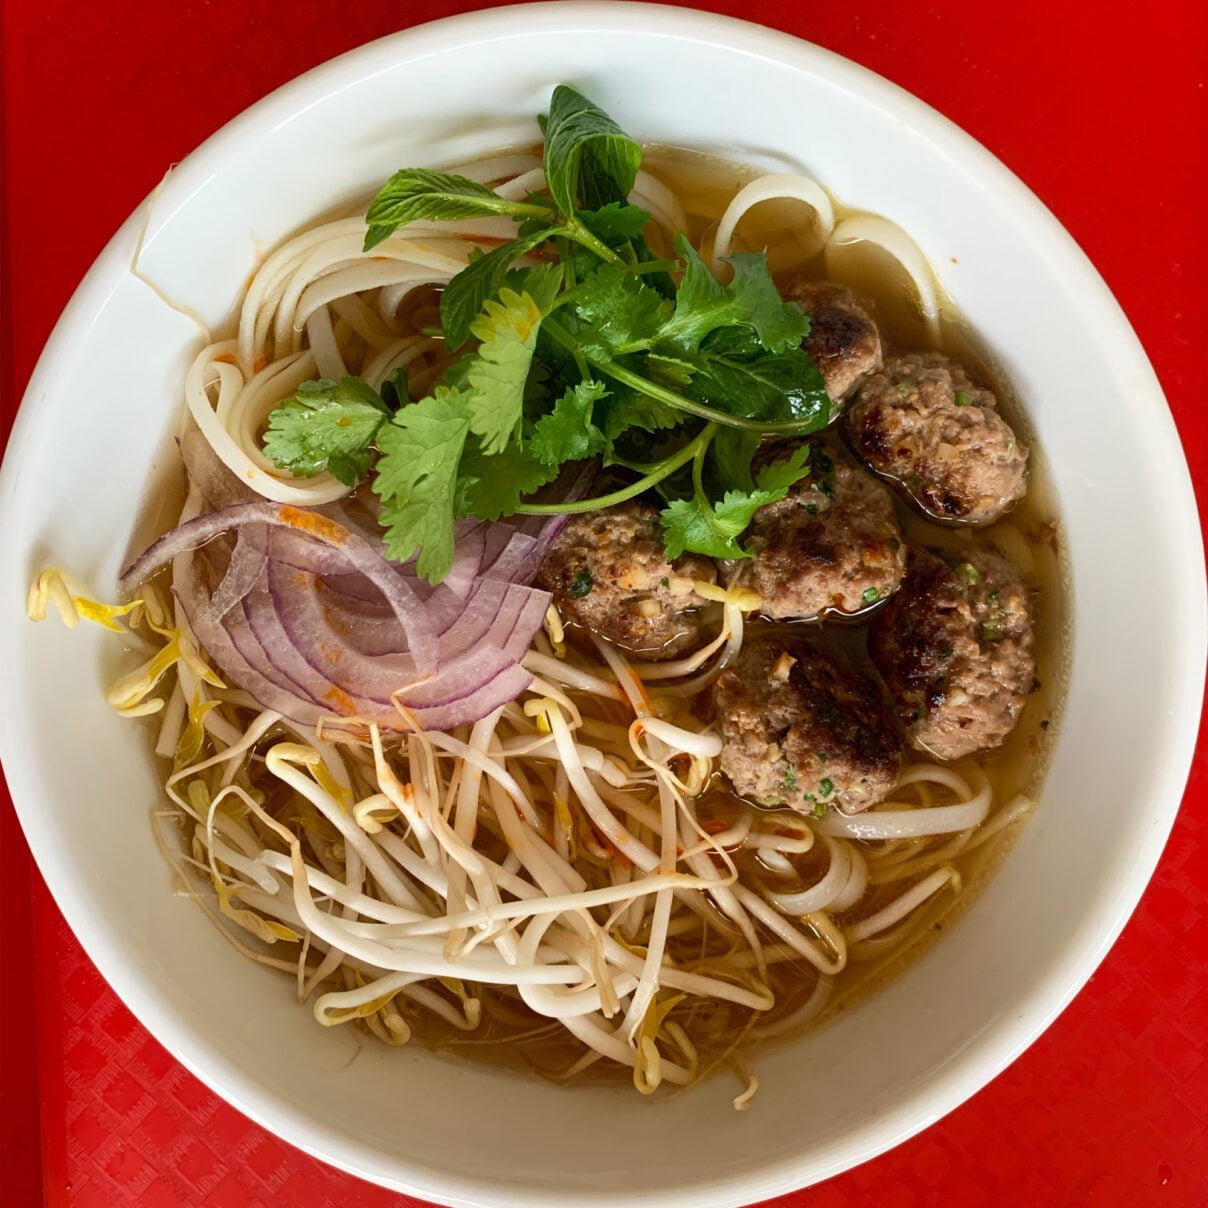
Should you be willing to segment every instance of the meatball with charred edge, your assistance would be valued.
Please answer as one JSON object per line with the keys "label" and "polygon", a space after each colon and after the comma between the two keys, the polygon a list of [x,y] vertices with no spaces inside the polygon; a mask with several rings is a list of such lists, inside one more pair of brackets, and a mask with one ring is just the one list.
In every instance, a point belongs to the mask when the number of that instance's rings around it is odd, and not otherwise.
{"label": "meatball with charred edge", "polygon": [[848,288],[833,283],[792,280],[781,288],[782,297],[797,303],[810,318],[810,332],[802,344],[820,368],[828,395],[835,404],[842,402],[863,378],[882,366],[882,346],[876,325]]}
{"label": "meatball with charred edge", "polygon": [[956,554],[911,550],[902,590],[873,621],[870,633],[870,654],[889,691],[898,716],[912,746],[945,760],[957,759],[1000,745],[1016,725],[1034,683],[1035,666],[1029,593],[1016,569],[1000,555],[986,550],[969,550]]}
{"label": "meatball with charred edge", "polygon": [[761,805],[784,806],[819,815],[831,804],[848,814],[864,810],[882,800],[896,784],[902,744],[874,682],[854,671],[846,661],[798,633],[769,630],[745,644],[737,661],[716,680],[713,703],[723,742],[720,764],[737,794]]}
{"label": "meatball with charred edge", "polygon": [[814,443],[810,447],[808,476],[793,486],[784,498],[757,510],[744,540],[753,557],[750,562],[750,586],[761,596],[763,614],[778,619],[813,620],[829,614],[857,614],[891,595],[899,586],[907,560],[904,540],[889,490],[846,458]]}
{"label": "meatball with charred edge", "polygon": [[874,472],[890,480],[908,502],[930,519],[984,525],[999,519],[1025,492],[1028,451],[998,412],[995,394],[974,382],[962,366],[937,352],[894,357],[862,385],[846,416],[847,433],[854,450]]}
{"label": "meatball with charred edge", "polygon": [[563,619],[585,627],[628,652],[652,660],[669,660],[700,643],[701,620],[698,610],[706,603],[693,589],[693,581],[715,582],[717,569],[709,559],[687,554],[669,564],[661,538],[658,511],[648,504],[632,501],[606,509],[572,516],[547,553],[534,582],[551,593]]}

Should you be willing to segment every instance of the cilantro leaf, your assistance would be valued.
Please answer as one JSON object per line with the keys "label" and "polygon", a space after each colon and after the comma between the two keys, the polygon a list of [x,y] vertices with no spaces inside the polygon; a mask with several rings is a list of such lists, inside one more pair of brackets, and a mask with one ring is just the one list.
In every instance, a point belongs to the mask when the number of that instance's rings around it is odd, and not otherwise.
{"label": "cilantro leaf", "polygon": [[388,237],[400,226],[418,220],[448,221],[495,214],[531,216],[536,207],[502,199],[488,186],[459,175],[426,169],[412,168],[395,172],[371,201],[366,214],[367,229],[362,250],[368,251]]}
{"label": "cilantro leaf", "polygon": [[461,470],[453,503],[455,513],[459,518],[471,515],[483,520],[494,520],[515,513],[523,497],[556,478],[558,471],[556,467],[542,463],[525,446],[510,444],[500,454],[489,455],[478,442],[472,442],[462,459]]}
{"label": "cilantro leaf", "polygon": [[472,322],[480,315],[487,300],[498,295],[514,261],[558,232],[545,228],[504,244],[472,261],[449,281],[440,298],[440,317],[446,343],[450,349],[457,349],[469,339]]}
{"label": "cilantro leaf", "polygon": [[616,247],[640,237],[651,217],[650,213],[634,205],[620,202],[611,202],[595,210],[578,210],[576,216],[591,233],[608,245]]}
{"label": "cilantro leaf", "polygon": [[529,294],[517,294],[505,286],[498,301],[486,300],[483,315],[471,325],[471,331],[482,343],[466,374],[466,381],[472,393],[469,406],[470,429],[483,440],[483,451],[488,454],[500,454],[518,432],[523,413],[524,395],[542,316],[538,305]]}
{"label": "cilantro leaf", "polygon": [[639,276],[624,272],[614,265],[601,265],[575,288],[573,306],[574,312],[585,327],[578,334],[579,342],[588,356],[597,355],[607,359],[648,348],[659,333],[671,312],[670,304],[662,295],[645,284]]}
{"label": "cilantro leaf", "polygon": [[293,399],[285,401],[272,412],[264,439],[264,452],[277,466],[299,477],[309,477],[326,469],[344,485],[353,486],[367,474],[372,462],[371,444],[390,412],[375,390],[359,378],[346,375],[340,382],[324,379],[300,383]]}
{"label": "cilantro leaf", "polygon": [[750,554],[738,544],[737,538],[747,527],[758,508],[772,501],[771,492],[747,491],[729,491],[715,504],[700,496],[672,501],[663,509],[661,522],[668,559],[673,560],[686,551],[701,553],[712,557],[732,559],[746,558]]}
{"label": "cilantro leaf", "polygon": [[469,393],[438,386],[432,396],[403,408],[377,434],[381,453],[372,490],[382,499],[381,518],[387,554],[401,563],[417,554],[416,571],[433,584],[442,581],[453,561],[453,498],[458,469],[469,431]]}
{"label": "cilantro leaf", "polygon": [[785,458],[764,466],[757,475],[755,490],[728,490],[715,504],[699,495],[671,501],[662,512],[662,524],[668,559],[674,559],[687,550],[718,558],[737,559],[751,556],[736,540],[749,525],[759,508],[784,498],[791,486],[808,472],[809,447],[801,443]]}
{"label": "cilantro leaf", "polygon": [[625,202],[632,188],[642,157],[640,147],[605,113],[576,90],[566,85],[560,85],[554,90],[545,127],[544,167],[550,193],[563,214],[572,216],[579,205],[594,209],[612,202]]}
{"label": "cilantro leaf", "polygon": [[564,461],[582,460],[604,451],[606,444],[605,436],[592,421],[593,406],[609,392],[602,382],[587,380],[566,391],[556,402],[552,411],[536,423],[529,447],[532,453],[539,461],[548,465],[559,465]]}
{"label": "cilantro leaf", "polygon": [[661,333],[661,340],[672,349],[693,352],[699,349],[704,338],[719,328],[745,326],[754,330],[763,349],[777,354],[799,346],[809,331],[809,319],[796,303],[784,301],[772,280],[764,254],[739,253],[724,259],[735,270],[732,281],[724,286],[714,277],[685,236],[681,233],[676,240],[676,251],[687,266],[676,297],[675,313]]}
{"label": "cilantro leaf", "polygon": [[775,494],[776,499],[783,498],[792,486],[810,473],[811,446],[802,442],[794,447],[786,457],[765,463],[756,474],[756,484],[759,490]]}

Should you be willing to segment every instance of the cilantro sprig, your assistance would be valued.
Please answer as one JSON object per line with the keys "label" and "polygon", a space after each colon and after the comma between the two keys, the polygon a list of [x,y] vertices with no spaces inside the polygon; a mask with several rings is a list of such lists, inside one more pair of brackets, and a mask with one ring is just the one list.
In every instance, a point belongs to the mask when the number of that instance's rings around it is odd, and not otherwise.
{"label": "cilantro sprig", "polygon": [[[417,572],[437,584],[451,566],[456,519],[589,511],[654,491],[663,497],[662,522],[669,557],[689,551],[730,559],[746,556],[740,539],[757,509],[780,498],[810,469],[805,445],[753,472],[752,462],[764,436],[806,434],[827,424],[830,408],[819,370],[802,346],[810,321],[797,305],[781,298],[762,255],[739,253],[727,258],[730,281],[718,281],[682,232],[669,258],[658,256],[645,240],[650,214],[628,201],[641,161],[641,149],[608,115],[571,87],[556,87],[543,125],[546,192],[515,202],[464,176],[426,169],[405,169],[392,175],[368,207],[364,247],[368,252],[409,223],[504,215],[517,222],[516,238],[473,258],[446,286],[440,300],[441,330],[449,351],[461,351],[430,395],[410,402],[404,380],[392,377],[378,389],[356,377],[304,383],[270,415],[263,448],[276,465],[302,477],[326,470],[350,486],[369,478],[379,498],[386,549],[398,561],[416,560]],[[593,457],[634,476],[605,496],[570,502],[534,502],[531,495],[557,478],[563,465]]]}

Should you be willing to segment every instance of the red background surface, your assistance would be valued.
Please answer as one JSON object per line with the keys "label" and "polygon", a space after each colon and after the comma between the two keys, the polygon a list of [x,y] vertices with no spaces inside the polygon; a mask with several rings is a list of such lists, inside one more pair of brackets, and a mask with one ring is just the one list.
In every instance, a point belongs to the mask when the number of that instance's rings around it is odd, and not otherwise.
{"label": "red background surface", "polygon": [[[918,94],[972,133],[1020,175],[1066,224],[1117,294],[1156,366],[1184,439],[1203,510],[1208,486],[1208,429],[1202,383],[1205,258],[1208,12],[1198,0],[1152,0],[1113,19],[1103,3],[865,2],[801,6],[735,0],[706,6],[782,28],[853,58]],[[4,431],[56,315],[104,242],[171,164],[253,101],[313,65],[379,35],[478,5],[447,2],[195,0],[3,0],[3,318],[0,322]],[[828,1207],[876,1202],[884,1208],[915,1205],[1208,1205],[1208,758],[1202,741],[1186,801],[1154,882],[1111,956],[1055,1026],[1016,1064],[952,1116],[886,1156],[779,1205]],[[31,862],[7,799],[0,801],[2,958],[3,1186],[8,1204],[135,1205],[385,1205],[405,1202],[324,1166],[254,1127],[175,1064],[116,1000],[68,932]]]}

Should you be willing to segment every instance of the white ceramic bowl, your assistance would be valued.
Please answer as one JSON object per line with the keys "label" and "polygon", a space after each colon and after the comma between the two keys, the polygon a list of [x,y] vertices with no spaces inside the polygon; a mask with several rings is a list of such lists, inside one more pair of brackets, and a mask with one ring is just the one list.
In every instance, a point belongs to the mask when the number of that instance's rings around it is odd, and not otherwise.
{"label": "white ceramic bowl", "polygon": [[[1203,560],[1188,473],[1161,391],[1137,341],[1105,286],[1052,215],[990,154],[924,105],[862,68],[786,36],[702,13],[642,6],[570,3],[496,10],[407,31],[342,57],[278,91],[207,141],[117,234],[80,287],[47,346],[17,421],[0,482],[0,663],[7,675],[0,731],[4,767],[34,854],[67,919],[106,978],[156,1037],[202,1079],[259,1123],[331,1163],[400,1190],[455,1204],[569,1205],[625,1201],[698,1207],[749,1202],[833,1175],[907,1138],[973,1094],[1032,1042],[1092,973],[1137,902],[1170,828],[1189,767],[1203,682],[1205,631]],[[925,959],[858,1011],[767,1059],[752,1110],[735,1115],[725,1077],[669,1101],[640,1102],[630,1089],[563,1088],[414,1051],[392,1051],[316,1025],[282,979],[237,957],[188,901],[174,899],[147,820],[158,787],[139,735],[106,709],[100,693],[115,656],[101,632],[28,625],[22,607],[30,575],[53,560],[109,592],[180,396],[197,329],[129,271],[142,227],[141,275],[213,325],[224,324],[258,254],[313,217],[365,194],[397,166],[460,161],[490,148],[531,140],[553,83],[574,81],[638,137],[805,168],[849,203],[894,217],[919,240],[959,307],[986,336],[1020,391],[1054,471],[1072,564],[1075,653],[1067,707],[1041,809],[984,895]]]}

